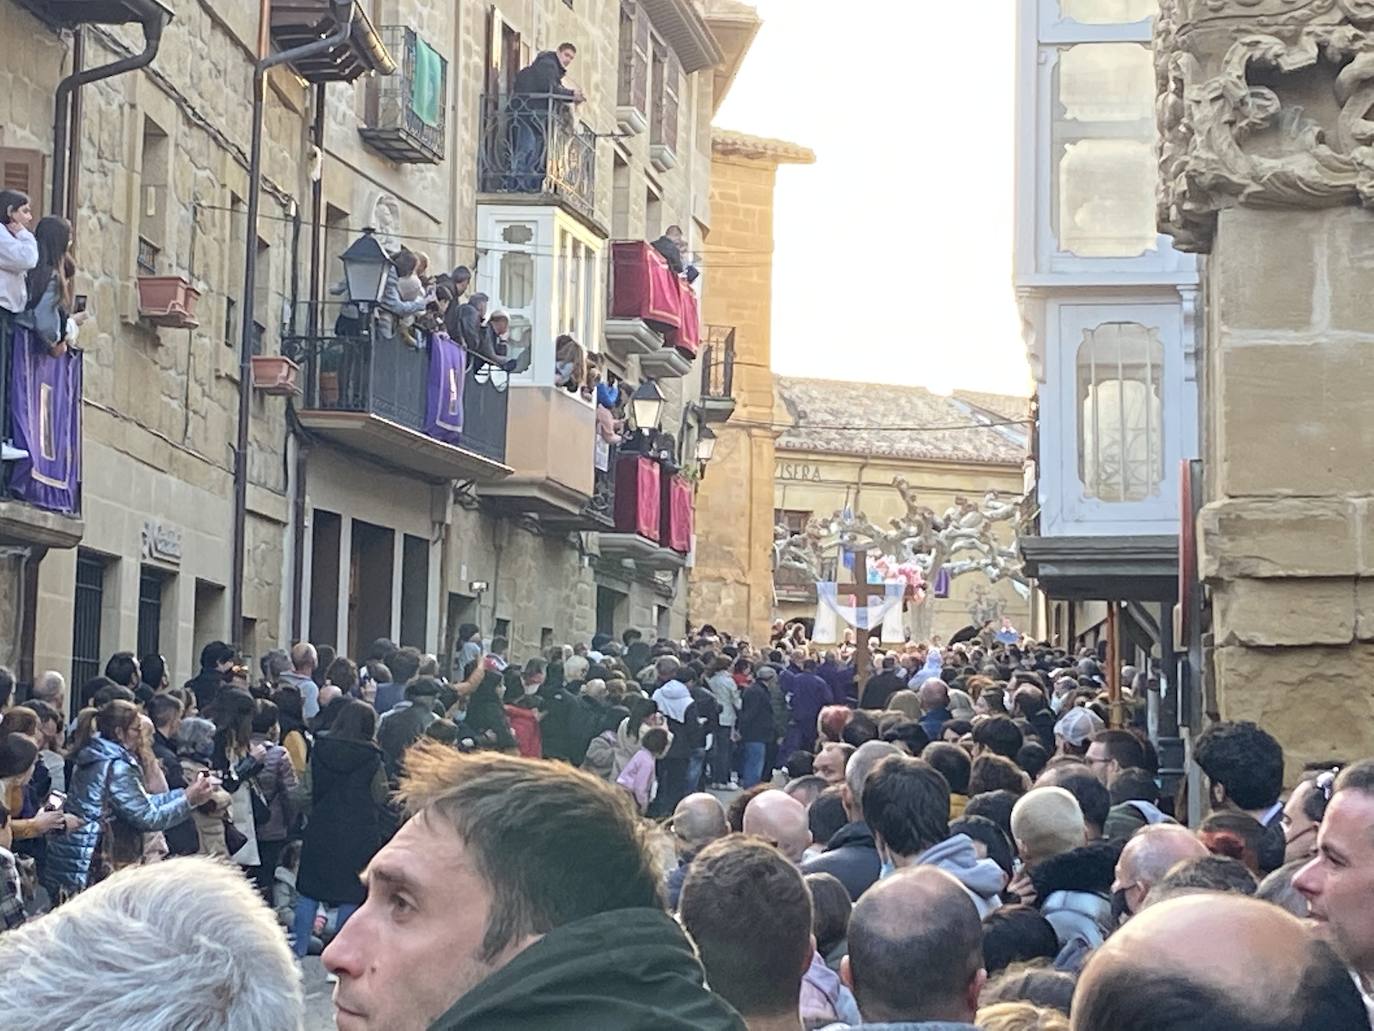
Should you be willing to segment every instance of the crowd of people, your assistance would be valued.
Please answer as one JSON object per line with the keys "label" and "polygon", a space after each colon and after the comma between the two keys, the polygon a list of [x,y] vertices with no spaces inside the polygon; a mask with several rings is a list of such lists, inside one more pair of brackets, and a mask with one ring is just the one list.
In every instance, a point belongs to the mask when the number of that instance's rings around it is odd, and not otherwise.
{"label": "crowd of people", "polygon": [[1262,727],[1246,722],[1213,723],[1192,744],[1206,789],[1205,820],[1188,828],[1183,801],[1162,792],[1155,749],[1139,726],[1149,679],[1128,669],[1125,725],[1110,726],[1101,658],[1028,642],[981,641],[880,653],[863,679],[839,651],[818,653],[789,632],[759,647],[704,626],[685,641],[647,640],[632,630],[513,662],[508,642],[463,625],[448,678],[434,656],[379,640],[356,663],[306,642],[264,656],[254,677],[226,643],[206,645],[197,677],[173,688],[160,656],[112,655],[104,675],[80,687],[71,723],[63,679],[43,674],[16,705],[14,678],[0,670],[0,1010],[10,1028],[290,1028],[302,1025],[300,957],[322,950],[340,1029],[882,1029],[1368,1031],[1374,975],[1374,761],[1345,756],[1300,772],[1286,795],[1284,750]]}

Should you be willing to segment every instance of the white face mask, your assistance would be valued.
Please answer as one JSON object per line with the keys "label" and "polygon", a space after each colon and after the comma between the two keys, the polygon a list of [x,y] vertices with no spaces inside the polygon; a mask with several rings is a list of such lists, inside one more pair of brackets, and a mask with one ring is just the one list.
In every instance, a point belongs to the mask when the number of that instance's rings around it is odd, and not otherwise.
{"label": "white face mask", "polygon": [[540,685],[537,683],[531,683],[525,682],[523,685],[524,695],[529,696],[538,693]]}

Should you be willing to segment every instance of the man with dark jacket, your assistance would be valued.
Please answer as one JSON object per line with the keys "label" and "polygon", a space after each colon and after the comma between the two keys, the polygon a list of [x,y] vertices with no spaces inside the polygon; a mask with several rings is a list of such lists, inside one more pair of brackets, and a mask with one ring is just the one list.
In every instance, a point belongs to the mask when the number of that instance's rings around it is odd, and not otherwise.
{"label": "man with dark jacket", "polygon": [[512,359],[507,359],[498,348],[499,338],[486,326],[488,295],[476,292],[462,305],[451,305],[445,315],[445,330],[453,340],[461,346],[473,360],[498,367],[507,372],[515,370],[516,362]]}
{"label": "man with dark jacket", "polygon": [[432,678],[418,676],[404,687],[404,700],[397,703],[380,720],[377,731],[377,741],[383,753],[388,779],[395,783],[400,774],[402,759],[406,750],[420,738],[437,717],[433,707],[440,694],[440,684]]}
{"label": "man with dark jacket", "polygon": [[225,685],[227,675],[233,668],[235,656],[234,649],[227,643],[220,641],[212,641],[203,647],[200,657],[200,672],[184,686],[194,692],[198,710],[203,713],[208,711]]}
{"label": "man with dark jacket", "polygon": [[863,789],[868,775],[888,756],[903,754],[896,746],[888,742],[870,741],[861,746],[850,759],[846,769],[844,786],[841,790],[848,822],[829,840],[824,853],[802,864],[803,873],[829,873],[837,877],[846,887],[852,900],[856,900],[880,877],[881,863],[873,834],[863,819]]}
{"label": "man with dark jacket", "polygon": [[[427,1027],[434,1031],[501,1031],[536,1027],[542,1031],[633,1031],[744,1031],[745,1024],[731,1007],[705,987],[702,967],[687,936],[664,910],[662,885],[633,808],[616,787],[559,765],[491,753],[464,754],[423,741],[409,753],[404,788],[409,819],[366,868],[367,899],[328,946],[322,962],[338,978],[333,1005],[349,1027],[373,1029]],[[398,899],[404,903],[405,920],[395,918]]]}
{"label": "man with dark jacket", "polygon": [[[760,679],[751,679],[741,691],[741,703],[736,728],[739,738],[741,757],[741,788],[748,789],[763,780],[770,742],[776,745],[777,739],[774,733],[773,714],[768,691]],[[748,660],[740,660],[747,670]]]}
{"label": "man with dark jacket", "polygon": [[[146,711],[154,726],[153,751],[163,770],[169,790],[188,787],[178,754],[177,735],[183,713],[180,701],[175,697],[159,693],[149,700]],[[199,836],[194,819],[190,817],[163,832],[171,855],[193,855],[199,852]]]}
{"label": "man with dark jacket", "polygon": [[580,89],[567,88],[561,82],[577,54],[576,45],[564,41],[555,51],[541,52],[533,62],[516,74],[509,109],[513,130],[512,175],[509,185],[515,192],[542,192],[546,166],[547,142],[551,118],[560,108],[584,102],[586,98]]}
{"label": "man with dark jacket", "polygon": [[686,279],[689,284],[694,283],[701,274],[697,268],[686,264],[683,255],[686,245],[683,232],[678,225],[668,226],[663,236],[653,241],[651,245],[666,261],[671,271],[676,275]]}
{"label": "man with dark jacket", "polygon": [[906,682],[896,674],[896,656],[889,654],[883,658],[881,671],[870,679],[863,689],[860,708],[870,710],[885,710],[892,695],[906,687]]}

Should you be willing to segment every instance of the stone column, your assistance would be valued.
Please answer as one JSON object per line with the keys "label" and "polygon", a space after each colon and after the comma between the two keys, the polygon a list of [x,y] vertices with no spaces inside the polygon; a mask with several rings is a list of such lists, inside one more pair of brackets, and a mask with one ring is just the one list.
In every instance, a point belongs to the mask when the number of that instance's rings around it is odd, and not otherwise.
{"label": "stone column", "polygon": [[1210,255],[1206,263],[1206,333],[1202,395],[1205,504],[1198,521],[1200,573],[1212,592],[1214,705],[1224,719],[1254,719],[1276,734],[1285,746],[1291,774],[1302,761],[1374,754],[1374,495],[1374,217],[1374,122],[1367,118],[1374,99],[1374,1],[1330,0],[1299,5],[1290,0],[1164,0],[1156,31],[1161,147],[1160,218],[1181,247]]}

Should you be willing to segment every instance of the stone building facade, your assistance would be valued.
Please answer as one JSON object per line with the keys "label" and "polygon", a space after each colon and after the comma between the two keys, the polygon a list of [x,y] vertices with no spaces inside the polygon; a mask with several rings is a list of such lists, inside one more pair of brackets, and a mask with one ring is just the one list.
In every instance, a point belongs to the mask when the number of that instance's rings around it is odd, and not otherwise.
{"label": "stone building facade", "polygon": [[717,445],[709,471],[698,491],[698,531],[690,600],[692,619],[765,641],[773,616],[773,589],[771,560],[775,418],[771,340],[774,181],[781,165],[813,163],[813,152],[789,143],[717,129],[714,134],[711,184],[712,234],[707,246],[706,262],[730,265],[731,270],[704,298],[706,321],[733,327],[734,349],[732,393],[736,403],[732,419],[716,429]]}
{"label": "stone building facade", "polygon": [[[275,67],[267,78],[255,297],[242,298],[253,71],[259,33],[257,4],[176,0],[152,66],[82,88],[75,187],[78,287],[94,315],[85,327],[84,482],[81,519],[53,529],[5,501],[0,536],[22,545],[1,553],[0,605],[15,613],[14,628],[0,626],[0,661],[84,679],[116,648],[163,652],[175,681],[194,674],[200,646],[212,639],[237,639],[250,657],[305,636],[353,653],[374,636],[390,636],[445,655],[460,621],[511,637],[517,655],[602,630],[682,633],[687,617],[686,570],[654,568],[600,548],[598,533],[543,517],[525,495],[483,491],[514,468],[477,460],[471,477],[428,462],[432,441],[408,457],[396,429],[377,447],[375,418],[351,436],[310,415],[311,393],[290,398],[252,392],[242,626],[230,626],[234,447],[240,391],[238,342],[243,318],[256,323],[257,352],[269,358],[331,332],[339,309],[327,289],[342,277],[339,255],[368,227],[386,243],[426,254],[432,271],[465,265],[501,306],[502,262],[521,247],[489,235],[508,214],[564,234],[526,250],[534,275],[527,340],[537,366],[509,383],[511,400],[545,398],[555,333],[566,327],[549,313],[580,288],[580,343],[631,386],[654,377],[666,399],[661,424],[689,457],[699,428],[696,367],[661,369],[608,344],[605,331],[612,240],[649,240],[676,223],[699,254],[712,230],[710,122],[759,23],[751,8],[734,0],[646,0],[596,3],[385,0],[357,4],[351,45],[375,62],[380,42],[398,70],[319,86],[297,66]],[[584,90],[576,137],[587,145],[587,190],[575,205],[551,191],[517,199],[482,175],[482,158],[518,67],[566,39],[579,48],[567,82]],[[45,0],[0,0],[0,12],[22,45],[0,71],[0,151],[9,185],[19,173],[45,211],[52,157],[53,92],[71,66],[72,34],[45,21]],[[195,327],[160,328],[140,314],[139,276],[181,275],[200,293]],[[137,26],[85,25],[86,67],[135,54],[144,45]],[[556,463],[590,463],[592,408],[573,413],[589,453],[552,456],[545,480],[563,475]],[[575,238],[583,262],[577,287],[553,279]],[[423,73],[439,104],[417,123],[412,90]],[[402,149],[359,130],[394,128]],[[523,413],[506,426],[507,441],[522,441]],[[714,285],[708,272],[696,289],[709,299]],[[316,148],[315,121],[322,102],[322,145]]]}
{"label": "stone building facade", "polygon": [[[1002,501],[1014,504],[1022,492],[1027,435],[1023,420],[1029,403],[1025,398],[960,391],[944,398],[921,388],[872,383],[854,383],[776,376],[775,381],[777,421],[783,427],[777,440],[771,499],[772,523],[800,534],[812,519],[824,522],[839,512],[861,513],[880,527],[906,514],[906,506],[893,481],[903,479],[919,503],[941,515],[964,499],[980,505],[991,491]],[[979,571],[933,582],[926,602],[934,611],[924,625],[947,642],[960,631],[1007,617],[1018,631],[1034,633],[1030,592],[1018,592],[1008,580],[992,583]],[[811,619],[816,615],[816,586],[800,573],[784,567],[776,574],[772,615],[776,620]],[[992,534],[1002,548],[1011,543],[1015,520],[993,524]],[[821,572],[840,583],[852,581],[851,571],[832,567]]]}
{"label": "stone building facade", "polygon": [[1366,457],[1374,421],[1374,369],[1367,357],[1374,331],[1366,300],[1374,283],[1368,189],[1374,161],[1368,146],[1367,55],[1374,50],[1374,12],[1367,3],[1293,5],[1275,0],[1165,0],[1155,24],[1160,150],[1159,221],[1179,247],[1205,254],[1206,299],[1200,379],[1204,476],[1196,528],[1198,573],[1211,594],[1211,629],[1191,642],[1208,676],[1207,709],[1228,719],[1254,719],[1283,741],[1292,774],[1306,761],[1368,755],[1374,747],[1374,698],[1363,682],[1374,661],[1369,558],[1374,474]]}

